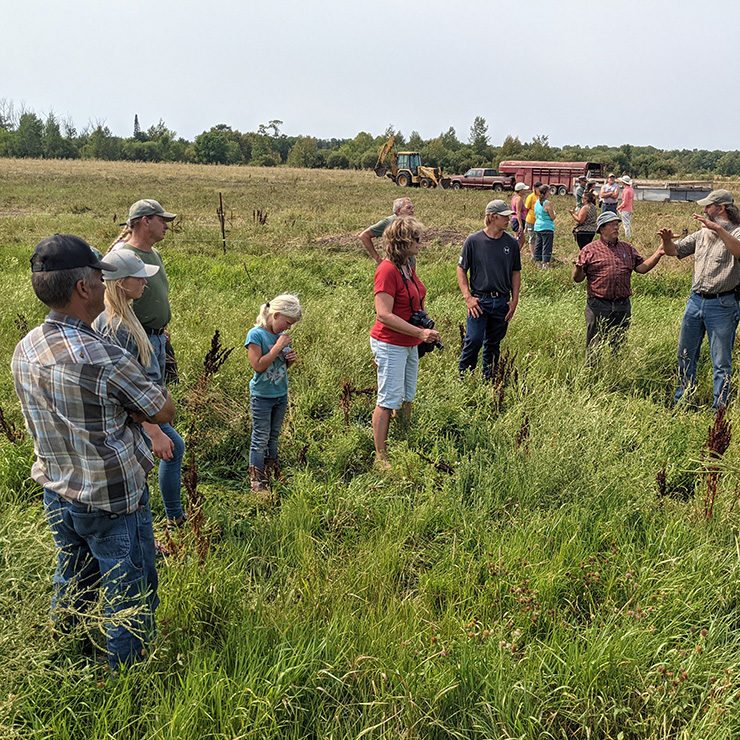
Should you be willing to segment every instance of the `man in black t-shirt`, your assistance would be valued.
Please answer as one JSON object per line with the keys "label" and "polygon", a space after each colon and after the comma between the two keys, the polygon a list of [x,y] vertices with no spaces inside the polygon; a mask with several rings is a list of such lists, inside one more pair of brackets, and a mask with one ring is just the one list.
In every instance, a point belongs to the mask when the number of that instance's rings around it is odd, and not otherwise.
{"label": "man in black t-shirt", "polygon": [[521,267],[520,252],[516,240],[505,232],[512,212],[503,200],[493,200],[486,205],[484,229],[469,236],[463,246],[457,269],[457,280],[467,307],[467,324],[465,340],[459,363],[460,374],[476,367],[479,351],[483,345],[482,375],[484,379],[490,379],[500,355],[500,346],[518,303],[521,283]]}

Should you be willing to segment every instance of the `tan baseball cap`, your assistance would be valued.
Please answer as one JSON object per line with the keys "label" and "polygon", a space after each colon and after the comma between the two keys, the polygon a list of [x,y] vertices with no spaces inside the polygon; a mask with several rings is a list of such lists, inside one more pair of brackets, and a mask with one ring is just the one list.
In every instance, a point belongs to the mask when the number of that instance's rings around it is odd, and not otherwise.
{"label": "tan baseball cap", "polygon": [[707,206],[712,204],[721,205],[734,204],[734,199],[731,193],[728,190],[722,189],[711,191],[704,199],[696,201],[697,205],[702,206]]}

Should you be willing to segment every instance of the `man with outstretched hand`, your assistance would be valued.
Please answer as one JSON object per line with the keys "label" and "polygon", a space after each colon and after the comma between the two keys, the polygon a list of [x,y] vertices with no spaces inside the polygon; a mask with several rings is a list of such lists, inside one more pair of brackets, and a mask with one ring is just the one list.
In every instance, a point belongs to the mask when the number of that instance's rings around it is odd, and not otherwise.
{"label": "man with outstretched hand", "polygon": [[681,326],[678,350],[678,380],[674,398],[676,403],[695,388],[698,361],[704,334],[708,337],[713,370],[713,385],[714,407],[726,406],[729,397],[733,347],[740,313],[736,292],[740,287],[740,212],[730,191],[719,189],[711,192],[696,204],[704,207],[704,215],[693,215],[703,228],[679,240],[670,229],[664,228],[658,232],[666,254],[681,259],[693,254],[695,258],[692,291],[687,303]]}

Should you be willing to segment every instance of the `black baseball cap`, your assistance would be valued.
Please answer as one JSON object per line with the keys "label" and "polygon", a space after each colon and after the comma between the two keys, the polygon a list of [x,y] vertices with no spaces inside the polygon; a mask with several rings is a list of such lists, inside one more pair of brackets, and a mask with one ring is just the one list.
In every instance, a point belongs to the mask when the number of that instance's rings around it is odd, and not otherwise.
{"label": "black baseball cap", "polygon": [[30,261],[32,272],[49,272],[86,267],[90,267],[102,270],[116,270],[115,266],[100,260],[91,247],[83,238],[70,234],[55,234],[40,241],[36,246]]}

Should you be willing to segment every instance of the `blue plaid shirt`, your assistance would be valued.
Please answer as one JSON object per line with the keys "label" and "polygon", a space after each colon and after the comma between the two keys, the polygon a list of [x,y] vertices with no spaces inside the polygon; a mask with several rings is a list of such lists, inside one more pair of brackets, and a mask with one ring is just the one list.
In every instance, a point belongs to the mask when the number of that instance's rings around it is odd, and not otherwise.
{"label": "blue plaid shirt", "polygon": [[155,462],[139,426],[129,416],[136,411],[150,417],[160,411],[166,401],[166,391],[150,381],[135,358],[120,347],[106,342],[86,324],[66,314],[51,311],[43,324],[29,332],[16,347],[11,365],[16,390],[28,430],[33,439],[36,459],[30,474],[39,484],[69,500],[114,513],[130,513],[138,507],[147,475]]}

